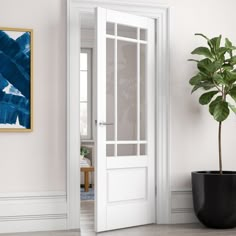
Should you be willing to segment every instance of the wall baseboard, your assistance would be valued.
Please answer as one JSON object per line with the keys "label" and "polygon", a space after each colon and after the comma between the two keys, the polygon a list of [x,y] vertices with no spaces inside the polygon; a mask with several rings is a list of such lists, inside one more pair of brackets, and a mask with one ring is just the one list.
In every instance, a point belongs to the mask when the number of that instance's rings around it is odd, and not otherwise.
{"label": "wall baseboard", "polygon": [[[40,192],[38,193],[18,193],[0,194],[0,233],[28,232],[39,231],[62,230],[67,230],[67,225],[66,192]],[[176,190],[171,192],[172,197],[171,214],[171,223],[174,224],[193,223],[197,223],[198,221],[193,212],[192,195],[191,190]]]}
{"label": "wall baseboard", "polygon": [[172,199],[171,206],[171,223],[174,224],[194,223],[195,223],[199,222],[196,217],[194,213],[192,199],[192,191],[190,190],[177,190],[171,192],[172,197],[170,198]]}
{"label": "wall baseboard", "polygon": [[67,226],[66,192],[47,192],[39,193],[35,192],[33,193],[18,193],[0,194],[0,233],[5,233],[37,231],[62,230],[65,230]]}

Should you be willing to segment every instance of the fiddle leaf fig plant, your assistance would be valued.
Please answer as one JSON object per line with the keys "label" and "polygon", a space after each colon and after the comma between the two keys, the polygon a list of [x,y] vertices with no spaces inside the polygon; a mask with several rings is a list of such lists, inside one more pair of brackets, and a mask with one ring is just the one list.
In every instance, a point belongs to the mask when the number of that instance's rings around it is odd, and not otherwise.
{"label": "fiddle leaf fig plant", "polygon": [[189,61],[194,61],[197,65],[198,73],[192,77],[189,82],[192,87],[192,93],[199,89],[203,89],[204,92],[202,94],[199,98],[199,103],[202,105],[209,105],[209,112],[218,123],[219,124],[218,133],[219,166],[219,173],[222,174],[222,162],[221,139],[221,132],[222,122],[227,119],[230,113],[230,110],[236,114],[236,108],[235,104],[236,100],[236,55],[233,54],[236,48],[228,38],[225,38],[224,43],[221,35],[210,39],[206,36],[200,33],[196,33],[195,35],[202,37],[206,40],[206,46],[202,46],[195,49],[191,52],[191,54],[200,56],[200,59],[189,59]]}

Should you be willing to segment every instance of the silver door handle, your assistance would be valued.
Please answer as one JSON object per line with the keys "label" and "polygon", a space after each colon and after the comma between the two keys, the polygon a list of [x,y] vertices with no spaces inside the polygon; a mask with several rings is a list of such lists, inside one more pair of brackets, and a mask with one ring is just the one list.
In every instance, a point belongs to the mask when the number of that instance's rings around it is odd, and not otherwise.
{"label": "silver door handle", "polygon": [[99,121],[99,126],[105,126],[110,125],[114,125],[114,123],[109,123],[101,121],[100,123]]}

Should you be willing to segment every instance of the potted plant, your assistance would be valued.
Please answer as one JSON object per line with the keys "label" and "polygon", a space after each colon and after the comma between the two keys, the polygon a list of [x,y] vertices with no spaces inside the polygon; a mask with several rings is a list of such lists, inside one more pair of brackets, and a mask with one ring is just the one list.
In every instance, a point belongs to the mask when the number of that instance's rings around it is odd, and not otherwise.
{"label": "potted plant", "polygon": [[81,146],[80,151],[80,155],[82,159],[87,156],[90,152],[88,148]]}
{"label": "potted plant", "polygon": [[199,89],[203,89],[203,93],[198,100],[201,105],[209,105],[209,112],[214,119],[218,122],[218,141],[219,163],[219,170],[211,171],[202,171],[192,172],[192,185],[194,210],[197,217],[205,226],[213,228],[231,228],[236,226],[236,171],[223,171],[222,164],[221,132],[222,126],[222,122],[226,120],[230,113],[230,111],[236,113],[236,108],[234,104],[236,101],[236,57],[233,53],[236,49],[232,44],[230,40],[226,38],[223,43],[221,35],[210,39],[202,34],[194,34],[205,38],[207,46],[199,47],[192,51],[192,54],[201,56],[199,60],[191,59],[189,60],[196,62],[198,71],[190,80],[189,83],[193,86],[192,93]]}

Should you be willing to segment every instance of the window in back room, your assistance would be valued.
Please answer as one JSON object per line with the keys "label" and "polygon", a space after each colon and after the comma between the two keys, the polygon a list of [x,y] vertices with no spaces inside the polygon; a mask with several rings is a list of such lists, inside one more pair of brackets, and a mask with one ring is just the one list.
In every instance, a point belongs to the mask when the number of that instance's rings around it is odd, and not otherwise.
{"label": "window in back room", "polygon": [[84,140],[89,140],[93,139],[92,134],[92,49],[87,48],[83,48],[82,50],[81,48],[80,59],[80,131],[81,139]]}

